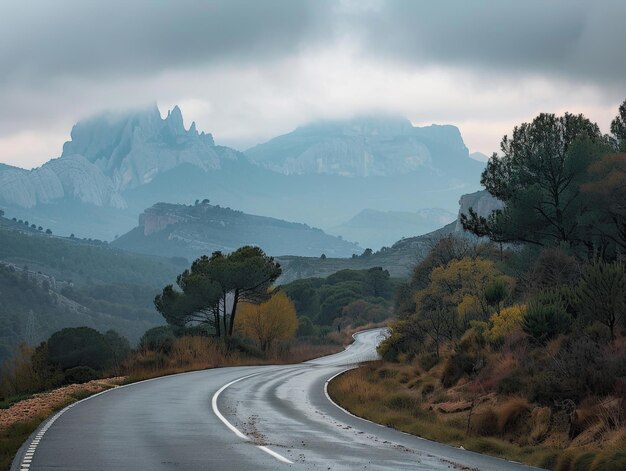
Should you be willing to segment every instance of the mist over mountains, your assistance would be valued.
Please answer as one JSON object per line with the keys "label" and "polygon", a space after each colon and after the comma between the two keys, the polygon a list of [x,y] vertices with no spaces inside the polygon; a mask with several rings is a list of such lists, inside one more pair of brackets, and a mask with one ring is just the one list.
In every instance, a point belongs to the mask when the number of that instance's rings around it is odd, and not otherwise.
{"label": "mist over mountains", "polygon": [[[327,230],[340,227],[366,209],[415,213],[426,208],[440,208],[445,212],[457,213],[459,195],[479,189],[479,176],[484,164],[470,158],[458,129],[453,126],[414,127],[403,117],[369,116],[340,121],[329,121],[311,124],[242,152],[216,144],[211,134],[198,131],[194,122],[186,129],[181,110],[175,106],[163,119],[156,105],[142,110],[106,113],[79,122],[72,129],[71,140],[64,145],[62,155],[31,171],[4,165],[0,167],[0,207],[10,216],[16,215],[51,229],[56,233],[110,240],[131,230],[144,210],[157,203],[188,204],[207,198],[213,203],[249,214],[302,223]],[[413,232],[407,234],[406,221],[398,222],[387,220],[385,231],[390,240],[421,233],[422,227],[417,223]],[[433,224],[424,226],[426,232],[441,225],[437,215],[433,215]],[[334,234],[363,243],[334,230]]]}

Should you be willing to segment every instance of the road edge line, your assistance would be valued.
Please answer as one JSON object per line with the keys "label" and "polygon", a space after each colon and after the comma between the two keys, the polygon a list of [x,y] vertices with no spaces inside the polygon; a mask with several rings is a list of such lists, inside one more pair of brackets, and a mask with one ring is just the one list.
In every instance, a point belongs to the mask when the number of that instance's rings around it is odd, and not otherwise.
{"label": "road edge line", "polygon": [[197,373],[203,371],[207,371],[205,370],[196,370],[155,377],[130,383],[115,386],[93,394],[68,405],[43,421],[24,442],[16,454],[10,466],[10,471],[28,471],[32,462],[37,446],[49,428],[66,412],[73,407],[81,403],[89,400],[106,393],[116,390],[166,378]]}
{"label": "road edge line", "polygon": [[[233,384],[257,375],[262,373],[252,373],[254,374],[247,375],[234,380],[221,387],[213,396],[211,402],[213,411],[218,418],[237,436],[247,441],[251,441],[251,439],[240,431],[225,418],[219,410],[217,405],[217,401],[221,393]],[[256,445],[257,448],[263,451],[279,461],[289,464],[293,464],[293,462],[276,452],[263,445]]]}

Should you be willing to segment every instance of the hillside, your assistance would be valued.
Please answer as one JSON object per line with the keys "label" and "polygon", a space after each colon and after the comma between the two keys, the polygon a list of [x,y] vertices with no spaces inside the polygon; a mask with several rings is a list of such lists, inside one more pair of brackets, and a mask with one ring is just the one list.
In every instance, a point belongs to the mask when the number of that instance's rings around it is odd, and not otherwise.
{"label": "hillside", "polygon": [[312,228],[304,224],[293,223],[277,219],[252,215],[230,209],[212,205],[206,200],[193,205],[179,205],[160,203],[148,208],[139,216],[139,226],[114,241],[113,246],[140,253],[153,254],[165,254],[182,257],[192,260],[202,255],[209,255],[215,251],[230,252],[242,246],[249,245],[258,246],[271,255],[299,254],[311,256],[317,256],[322,253],[338,257],[347,257],[362,250],[358,245],[324,233],[321,229]]}
{"label": "hillside", "polygon": [[389,272],[393,278],[407,278],[416,264],[421,261],[436,242],[442,237],[455,232],[456,220],[440,229],[424,235],[402,239],[398,241],[390,247],[382,249],[369,255],[366,253],[352,258],[290,257],[278,257],[284,271],[278,283],[288,283],[299,278],[326,277],[340,270],[348,269],[361,270],[377,267],[381,267]]}
{"label": "hillside", "polygon": [[47,338],[55,331],[65,327],[86,325],[103,331],[114,329],[134,342],[148,329],[163,323],[161,316],[154,309],[152,301],[164,284],[171,283],[184,267],[179,260],[129,254],[114,248],[103,242],[57,237],[0,216],[0,361],[8,356],[19,343],[25,341],[33,345]]}

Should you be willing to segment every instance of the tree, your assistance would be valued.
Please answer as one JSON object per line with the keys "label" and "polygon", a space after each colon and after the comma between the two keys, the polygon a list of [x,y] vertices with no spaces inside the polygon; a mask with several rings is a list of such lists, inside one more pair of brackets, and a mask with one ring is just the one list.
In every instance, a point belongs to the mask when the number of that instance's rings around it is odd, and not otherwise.
{"label": "tree", "polygon": [[[598,241],[597,245],[602,247],[604,241],[609,241],[621,248],[622,252],[626,250],[626,153],[609,154],[592,163],[589,168],[589,178],[581,187],[583,196],[593,210],[592,217],[587,225],[590,229],[590,236]],[[626,146],[626,138],[621,144]]]}
{"label": "tree", "polygon": [[615,339],[615,329],[618,323],[624,318],[626,309],[626,274],[623,263],[619,262],[607,263],[597,262],[583,268],[581,280],[576,290],[577,306],[583,315],[592,321],[596,321],[608,327],[611,335],[611,339]]}
{"label": "tree", "polygon": [[113,354],[103,335],[99,332],[89,327],[77,327],[75,328],[66,328],[53,334],[47,342],[48,346],[48,359],[51,364],[59,366],[64,371],[79,366],[92,368],[93,370],[101,371],[111,366],[113,359]]}
{"label": "tree", "polygon": [[241,303],[241,312],[238,318],[237,325],[244,335],[256,341],[263,352],[267,355],[277,342],[288,340],[293,338],[298,328],[298,320],[296,314],[295,307],[284,292],[277,292],[267,301],[260,304]]}
{"label": "tree", "polygon": [[481,184],[494,196],[505,203],[505,207],[488,218],[479,218],[475,212],[462,220],[464,227],[478,235],[487,235],[495,241],[518,241],[542,245],[562,242],[576,244],[581,242],[578,223],[579,215],[586,209],[578,188],[589,164],[606,150],[605,142],[597,126],[583,116],[566,113],[560,117],[550,114],[541,114],[530,123],[526,123],[514,128],[512,137],[504,136],[501,145],[502,156],[492,155],[481,177]]}
{"label": "tree", "polygon": [[619,106],[618,114],[615,118],[611,123],[611,132],[613,135],[615,149],[622,152],[626,152],[626,100]]}
{"label": "tree", "polygon": [[182,292],[175,290],[172,284],[165,286],[161,294],[156,296],[154,303],[156,308],[170,325],[182,327],[198,324],[213,328],[217,336],[220,336],[220,311],[219,307],[222,291],[221,286],[216,282],[208,278],[199,271],[198,265],[195,261],[190,270],[186,270],[177,277],[177,284]]}
{"label": "tree", "polygon": [[120,368],[125,359],[130,355],[131,349],[129,341],[114,330],[109,330],[104,335],[104,339],[112,353],[112,363],[116,368]]}
{"label": "tree", "polygon": [[375,267],[370,269],[365,273],[364,288],[364,293],[369,296],[378,297],[386,297],[390,296],[392,289],[389,272],[381,267]]}
{"label": "tree", "polygon": [[[205,324],[213,327],[217,336],[232,336],[238,304],[242,302],[257,304],[268,300],[271,296],[269,290],[281,273],[281,266],[257,247],[245,246],[225,256],[220,252],[214,252],[211,257],[203,256],[193,262],[191,268],[182,273],[176,280],[182,292],[175,290],[172,285],[165,286],[161,295],[155,297],[155,306],[170,324],[180,326],[199,324]],[[223,331],[221,324],[223,320]]]}

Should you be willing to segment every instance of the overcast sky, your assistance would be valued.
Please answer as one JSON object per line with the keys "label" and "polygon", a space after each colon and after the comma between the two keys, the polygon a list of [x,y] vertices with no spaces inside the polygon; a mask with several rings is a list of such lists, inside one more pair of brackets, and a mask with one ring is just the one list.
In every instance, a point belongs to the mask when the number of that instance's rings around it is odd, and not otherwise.
{"label": "overcast sky", "polygon": [[195,119],[198,129],[213,133],[216,142],[242,149],[313,120],[381,111],[404,115],[416,125],[436,123],[458,125],[470,151],[494,152],[500,140],[516,124],[530,120],[540,112],[581,112],[597,122],[605,133],[626,95],[626,1],[618,0],[433,1],[385,0],[249,0],[124,0],[90,1],[86,0],[24,1],[3,0],[0,6],[0,162],[30,168],[59,155],[75,121],[107,109],[130,108],[157,102],[163,115],[176,103],[181,107],[187,127]]}

